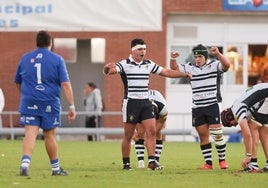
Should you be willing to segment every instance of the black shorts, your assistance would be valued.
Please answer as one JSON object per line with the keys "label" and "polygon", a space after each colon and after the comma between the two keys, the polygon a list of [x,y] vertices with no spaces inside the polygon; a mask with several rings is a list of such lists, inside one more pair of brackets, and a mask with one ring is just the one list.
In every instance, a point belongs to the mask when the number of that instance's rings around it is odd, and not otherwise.
{"label": "black shorts", "polygon": [[254,113],[252,113],[252,119],[258,122],[263,125],[264,124],[268,124],[268,115],[266,114],[264,114],[256,112]]}
{"label": "black shorts", "polygon": [[141,121],[148,119],[155,118],[153,105],[149,99],[124,99],[123,104],[122,113],[123,111],[123,122],[125,122],[133,124],[141,123]]}
{"label": "black shorts", "polygon": [[220,113],[219,106],[218,104],[214,104],[209,106],[204,107],[194,108],[192,110],[192,126],[195,127],[199,126],[203,124],[209,124],[207,125],[216,124],[220,124]]}

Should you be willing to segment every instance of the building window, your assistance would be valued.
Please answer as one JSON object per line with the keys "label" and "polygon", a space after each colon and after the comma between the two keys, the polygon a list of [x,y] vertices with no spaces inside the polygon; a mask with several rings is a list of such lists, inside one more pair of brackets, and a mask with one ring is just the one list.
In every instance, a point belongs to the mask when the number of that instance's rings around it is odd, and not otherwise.
{"label": "building window", "polygon": [[226,56],[229,60],[231,64],[230,68],[229,69],[226,74],[227,80],[227,85],[242,85],[244,84],[243,75],[243,67],[244,57],[243,59],[244,53],[243,46],[235,45],[231,45],[227,47],[227,52]]}
{"label": "building window", "polygon": [[77,42],[76,38],[55,38],[53,41],[53,51],[58,54],[62,56],[67,63],[76,63],[77,61]]}
{"label": "building window", "polygon": [[103,38],[92,38],[91,41],[91,62],[94,63],[104,63],[105,61],[105,56],[106,40]]}
{"label": "building window", "polygon": [[268,47],[267,45],[255,44],[252,44],[248,45],[248,54],[249,58],[248,63],[248,85],[250,86],[260,82],[268,82]]}

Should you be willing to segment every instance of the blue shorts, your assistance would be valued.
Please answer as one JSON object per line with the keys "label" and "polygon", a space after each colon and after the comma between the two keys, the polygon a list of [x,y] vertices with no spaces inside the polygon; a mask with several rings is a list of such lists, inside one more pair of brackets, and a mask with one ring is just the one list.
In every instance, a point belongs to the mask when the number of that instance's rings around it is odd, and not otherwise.
{"label": "blue shorts", "polygon": [[29,125],[32,126],[37,126],[42,129],[45,130],[50,130],[60,126],[61,124],[61,118],[59,114],[52,115],[46,116],[39,116],[33,115],[21,114],[20,117],[19,123],[23,126]]}

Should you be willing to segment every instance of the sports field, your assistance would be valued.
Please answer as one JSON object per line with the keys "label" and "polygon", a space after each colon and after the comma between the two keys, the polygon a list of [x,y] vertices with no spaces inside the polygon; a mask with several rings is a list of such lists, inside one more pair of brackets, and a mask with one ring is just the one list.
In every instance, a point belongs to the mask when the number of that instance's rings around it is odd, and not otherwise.
{"label": "sports field", "polygon": [[[69,171],[69,176],[64,176],[52,177],[48,158],[45,152],[44,143],[41,141],[37,141],[36,147],[33,155],[29,173],[30,177],[19,177],[19,169],[21,154],[21,147],[22,141],[18,140],[14,141],[0,140],[0,188],[7,188],[13,187],[26,188],[96,188],[100,187],[109,188],[174,188],[192,188],[196,187],[203,188],[223,188],[241,187],[245,188],[250,187],[267,187],[268,183],[268,173],[256,174],[235,173],[235,171],[240,169],[240,162],[244,152],[242,143],[228,143],[227,158],[230,168],[227,170],[220,170],[217,163],[216,152],[213,153],[215,166],[215,170],[206,171],[202,171],[195,169],[204,163],[200,152],[198,143],[164,142],[164,148],[160,162],[166,168],[162,171],[149,171],[146,169],[136,169],[137,160],[134,151],[132,147],[132,167],[135,169],[131,171],[122,171],[120,142],[97,142],[75,141],[59,141],[61,163],[63,168]],[[262,150],[259,150],[259,163],[260,167],[264,167],[265,161]]]}

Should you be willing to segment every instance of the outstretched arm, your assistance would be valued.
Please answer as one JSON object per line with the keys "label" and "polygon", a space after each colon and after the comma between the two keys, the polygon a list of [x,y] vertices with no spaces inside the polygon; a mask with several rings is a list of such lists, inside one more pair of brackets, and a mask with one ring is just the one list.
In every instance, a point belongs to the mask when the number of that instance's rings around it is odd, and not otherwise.
{"label": "outstretched arm", "polygon": [[163,69],[160,73],[159,75],[172,78],[176,78],[185,77],[191,79],[192,77],[193,76],[189,73],[185,73],[169,69],[167,69],[163,68]]}

